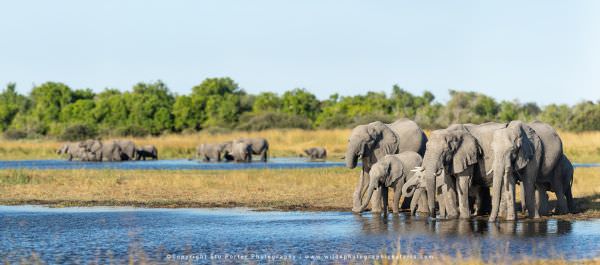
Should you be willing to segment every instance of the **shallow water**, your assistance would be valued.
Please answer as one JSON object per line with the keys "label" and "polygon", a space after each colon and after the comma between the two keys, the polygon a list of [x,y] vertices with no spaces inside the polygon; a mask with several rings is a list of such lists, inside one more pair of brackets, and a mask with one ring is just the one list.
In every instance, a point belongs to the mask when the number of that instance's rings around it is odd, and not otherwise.
{"label": "shallow water", "polygon": [[[120,169],[143,170],[226,170],[249,169],[262,169],[267,168],[271,169],[300,168],[316,168],[339,167],[345,167],[345,163],[341,162],[321,161],[309,161],[304,158],[291,157],[287,158],[272,158],[266,163],[255,161],[251,163],[236,163],[232,162],[214,163],[208,163],[191,160],[160,160],[112,162],[89,162],[58,160],[0,160],[0,169]],[[600,167],[600,164],[588,163],[574,163],[574,167]]]}
{"label": "shallow water", "polygon": [[202,162],[191,160],[160,160],[109,162],[87,162],[59,160],[17,160],[7,161],[9,160],[0,161],[0,169],[115,169],[148,170],[225,170],[248,169],[262,169],[267,168],[271,169],[294,168],[313,168],[336,167],[343,167],[346,165],[341,162],[334,162],[320,161],[312,162],[302,158],[272,158],[266,163],[255,161],[251,163],[237,163],[233,162],[211,163]]}
{"label": "shallow water", "polygon": [[345,258],[363,258],[356,255],[375,255],[384,253],[422,253],[423,257],[440,253],[454,255],[458,251],[466,255],[477,254],[484,258],[503,256],[545,258],[562,256],[568,259],[590,258],[600,256],[600,220],[582,221],[569,221],[549,220],[536,222],[498,223],[494,224],[483,221],[430,221],[424,218],[399,216],[385,218],[368,215],[359,216],[344,212],[258,212],[245,209],[149,209],[113,207],[71,208],[49,208],[37,206],[0,206],[0,260],[16,261],[23,257],[29,257],[34,253],[48,263],[62,263],[117,260],[126,260],[130,254],[144,253],[149,259],[160,262],[175,258],[191,257],[195,263],[209,263],[226,259],[226,255],[239,255],[227,258],[231,262],[244,257],[260,263],[273,261],[262,255],[270,255],[276,259],[293,258],[296,263],[311,263],[317,258],[333,258],[337,255],[353,255]]}

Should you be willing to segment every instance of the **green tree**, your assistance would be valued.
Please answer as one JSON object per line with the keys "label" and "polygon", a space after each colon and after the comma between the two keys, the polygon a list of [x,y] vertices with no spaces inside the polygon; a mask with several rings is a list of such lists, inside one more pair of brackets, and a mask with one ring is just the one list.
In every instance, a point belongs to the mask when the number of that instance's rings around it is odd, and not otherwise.
{"label": "green tree", "polygon": [[314,120],[317,115],[320,111],[320,103],[314,94],[309,92],[304,89],[297,88],[290,91],[286,91],[282,97],[282,108],[283,112],[290,114],[302,116],[309,118],[310,120]]}
{"label": "green tree", "polygon": [[0,131],[5,131],[11,124],[16,115],[21,111],[23,112],[26,111],[28,101],[26,97],[16,92],[16,83],[9,83],[6,87],[0,94]]}

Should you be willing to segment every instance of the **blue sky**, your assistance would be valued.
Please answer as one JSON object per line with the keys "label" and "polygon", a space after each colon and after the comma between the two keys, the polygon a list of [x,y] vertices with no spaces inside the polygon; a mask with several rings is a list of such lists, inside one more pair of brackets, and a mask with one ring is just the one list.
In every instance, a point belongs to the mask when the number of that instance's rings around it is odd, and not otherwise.
{"label": "blue sky", "polygon": [[20,92],[28,93],[33,85],[48,81],[61,81],[75,88],[89,87],[96,91],[109,87],[128,89],[137,82],[161,79],[175,92],[183,94],[207,77],[231,76],[248,92],[274,91],[279,92],[302,86],[323,99],[333,93],[350,95],[374,91],[390,91],[394,83],[414,93],[430,90],[442,101],[448,100],[448,89],[479,91],[499,99],[572,104],[582,100],[599,100],[600,93],[600,1],[341,1],[319,0],[287,1],[266,0],[242,1],[157,1],[147,0],[125,1],[20,1],[0,2],[0,85],[16,81]]}

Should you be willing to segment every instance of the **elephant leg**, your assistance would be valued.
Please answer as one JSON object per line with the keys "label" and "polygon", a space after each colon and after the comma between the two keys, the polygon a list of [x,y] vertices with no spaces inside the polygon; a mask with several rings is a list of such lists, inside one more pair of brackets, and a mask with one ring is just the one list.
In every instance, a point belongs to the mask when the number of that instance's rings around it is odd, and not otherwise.
{"label": "elephant leg", "polygon": [[263,162],[267,162],[267,150],[263,150],[261,153],[261,161]]}
{"label": "elephant leg", "polygon": [[371,199],[371,211],[374,213],[380,213],[383,209],[382,200],[383,202],[382,195],[382,191],[383,189],[387,189],[387,187],[383,187],[382,189],[378,189],[373,192],[373,196]]}
{"label": "elephant leg", "polygon": [[543,185],[538,185],[535,190],[536,208],[540,215],[549,215],[550,213],[550,209],[548,200],[547,191]]}
{"label": "elephant leg", "polygon": [[471,213],[470,209],[470,205],[468,200],[469,198],[469,191],[471,180],[471,175],[465,176],[458,176],[456,180],[457,182],[457,194],[458,192],[460,218],[465,219],[470,218]]}
{"label": "elephant leg", "polygon": [[422,189],[418,188],[417,188],[414,193],[410,203],[410,214],[414,216],[417,210],[418,204],[421,200],[422,194]]}
{"label": "elephant leg", "polygon": [[572,193],[570,184],[569,186],[565,187],[565,191],[564,191],[567,202],[567,203],[569,210],[570,213],[575,213],[576,211],[576,207],[574,202]]}
{"label": "elephant leg", "polygon": [[449,182],[449,183],[442,186],[443,190],[443,194],[445,194],[444,198],[445,202],[445,210],[447,214],[447,218],[453,219],[458,217],[459,215],[457,207],[457,196],[456,192],[455,185],[453,182]]}
{"label": "elephant leg", "polygon": [[353,194],[353,207],[352,211],[357,212],[361,209],[362,203],[362,196],[368,185],[368,179],[369,178],[365,177],[365,173],[364,170],[361,170],[361,171],[357,185]]}
{"label": "elephant leg", "polygon": [[506,193],[506,220],[512,221],[516,219],[515,204],[515,181],[514,177],[510,176],[507,178],[507,182],[506,184],[508,189]]}
{"label": "elephant leg", "polygon": [[554,188],[556,197],[557,199],[557,203],[556,212],[559,214],[564,214],[569,212],[567,201],[564,192],[564,187],[563,187],[561,179],[560,180],[561,175],[561,171],[557,171],[560,173],[555,173],[552,184]]}
{"label": "elephant leg", "polygon": [[507,192],[505,191],[505,187],[501,187],[504,189],[501,193],[501,198],[499,207],[498,212],[498,217],[502,218],[506,218],[507,202]]}
{"label": "elephant leg", "polygon": [[538,210],[536,206],[535,197],[535,188],[536,174],[533,174],[532,170],[528,170],[523,180],[524,189],[525,197],[525,202],[529,218],[533,218],[537,219],[541,217],[540,216]]}
{"label": "elephant leg", "polygon": [[525,186],[523,182],[521,182],[520,187],[521,188],[520,197],[521,213],[525,214],[527,209],[526,207],[525,200],[525,190],[524,188]]}
{"label": "elephant leg", "polygon": [[437,195],[438,200],[439,212],[439,217],[442,218],[447,218],[447,198],[446,200],[447,192],[447,186],[446,188],[444,184],[441,188],[441,193]]}
{"label": "elephant leg", "polygon": [[402,186],[403,182],[398,181],[397,185],[394,186],[394,195],[392,207],[392,212],[395,214],[399,213],[399,205],[400,199],[402,192]]}
{"label": "elephant leg", "polygon": [[416,202],[417,204],[417,211],[423,213],[429,213],[428,202],[428,197],[423,195],[426,195],[426,193],[425,189],[419,189],[421,190],[421,194],[420,199]]}
{"label": "elephant leg", "polygon": [[388,189],[389,188],[382,185],[380,186],[381,192],[382,211],[382,212],[384,216],[387,216],[388,210],[388,191],[390,190]]}

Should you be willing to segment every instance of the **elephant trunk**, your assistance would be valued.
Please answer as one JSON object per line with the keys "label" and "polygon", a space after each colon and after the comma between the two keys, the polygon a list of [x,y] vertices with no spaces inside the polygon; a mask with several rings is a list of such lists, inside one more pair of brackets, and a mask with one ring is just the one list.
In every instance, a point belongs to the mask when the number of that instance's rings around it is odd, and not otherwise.
{"label": "elephant trunk", "polygon": [[494,222],[496,219],[499,212],[500,204],[502,196],[502,187],[509,184],[505,181],[510,171],[510,164],[505,164],[502,159],[496,159],[492,168],[493,172],[492,195],[492,207],[489,219],[490,222]]}
{"label": "elephant trunk", "polygon": [[366,195],[361,206],[360,212],[364,211],[367,207],[371,199],[375,189],[378,187],[379,183],[378,184],[378,179],[374,177],[371,177],[367,191]]}
{"label": "elephant trunk", "polygon": [[426,176],[425,181],[425,185],[427,196],[427,200],[428,208],[430,215],[430,217],[435,218],[436,216],[435,208],[436,194],[436,178],[435,174],[431,173],[427,175]]}
{"label": "elephant trunk", "polygon": [[402,194],[405,198],[412,197],[418,186],[421,179],[416,175],[406,181],[406,183],[402,186]]}
{"label": "elephant trunk", "polygon": [[359,156],[360,146],[359,144],[349,144],[348,147],[345,157],[346,166],[351,169],[355,168],[357,165],[358,160]]}

